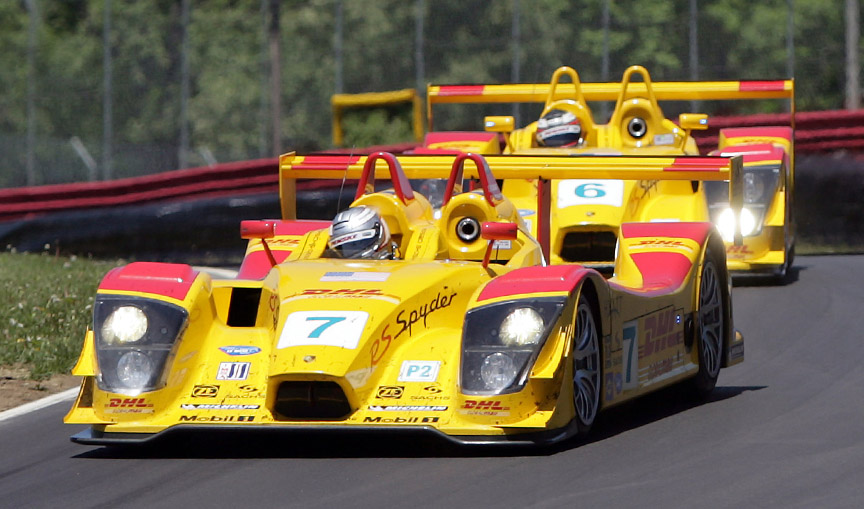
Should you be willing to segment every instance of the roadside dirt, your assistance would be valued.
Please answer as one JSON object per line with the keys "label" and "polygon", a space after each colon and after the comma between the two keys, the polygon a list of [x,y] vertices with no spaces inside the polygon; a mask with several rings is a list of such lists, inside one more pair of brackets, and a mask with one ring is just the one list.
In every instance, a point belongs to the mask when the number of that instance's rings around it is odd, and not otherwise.
{"label": "roadside dirt", "polygon": [[10,409],[31,401],[37,400],[73,387],[77,387],[80,383],[80,377],[69,375],[56,375],[49,379],[37,381],[29,379],[29,371],[22,367],[6,366],[0,368],[0,412]]}

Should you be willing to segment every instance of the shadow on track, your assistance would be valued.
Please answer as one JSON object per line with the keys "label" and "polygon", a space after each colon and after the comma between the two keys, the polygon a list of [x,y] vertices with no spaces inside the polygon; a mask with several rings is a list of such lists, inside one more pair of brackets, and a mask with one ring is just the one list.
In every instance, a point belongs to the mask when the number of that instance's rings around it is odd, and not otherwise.
{"label": "shadow on track", "polygon": [[371,433],[295,432],[230,430],[187,432],[178,432],[151,443],[118,447],[94,448],[73,457],[81,459],[161,459],[184,458],[213,459],[244,458],[363,458],[376,457],[399,458],[438,457],[507,457],[551,455],[577,448],[582,445],[601,441],[622,433],[691,409],[698,406],[728,399],[747,391],[760,390],[762,386],[740,387],[717,387],[706,401],[696,400],[681,387],[673,386],[601,413],[591,433],[584,437],[576,437],[551,446],[521,446],[504,444],[487,446],[460,446],[431,435],[414,433],[400,433],[396,430]]}

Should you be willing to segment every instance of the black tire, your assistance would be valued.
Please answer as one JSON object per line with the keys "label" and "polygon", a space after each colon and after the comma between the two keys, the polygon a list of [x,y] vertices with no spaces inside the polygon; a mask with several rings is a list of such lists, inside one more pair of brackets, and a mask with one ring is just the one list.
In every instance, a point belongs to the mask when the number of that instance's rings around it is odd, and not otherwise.
{"label": "black tire", "polygon": [[698,305],[696,331],[696,346],[698,350],[699,371],[692,381],[692,387],[697,396],[704,397],[711,393],[715,387],[724,358],[724,344],[730,328],[730,307],[725,260],[716,254],[717,250],[709,245],[701,265],[697,299]]}
{"label": "black tire", "polygon": [[600,338],[598,331],[598,323],[596,315],[596,305],[583,293],[579,298],[576,311],[572,356],[573,362],[573,399],[575,411],[574,419],[577,425],[577,431],[581,434],[587,433],[594,423],[600,407],[601,387]]}

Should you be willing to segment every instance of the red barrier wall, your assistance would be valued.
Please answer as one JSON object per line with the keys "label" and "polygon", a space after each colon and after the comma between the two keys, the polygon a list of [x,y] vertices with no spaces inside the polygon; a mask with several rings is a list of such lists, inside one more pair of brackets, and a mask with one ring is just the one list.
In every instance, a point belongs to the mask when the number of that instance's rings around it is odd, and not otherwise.
{"label": "red barrier wall", "polygon": [[[245,193],[278,193],[277,158],[220,164],[215,166],[179,170],[152,175],[109,181],[0,189],[0,221],[19,219],[55,211],[114,206],[163,200],[186,200]],[[864,110],[843,111],[798,112],[795,116],[795,150],[797,154],[827,152],[840,150],[855,151],[864,150]],[[719,129],[727,127],[774,125],[790,125],[788,114],[762,114],[732,117],[714,117],[709,119],[709,129],[693,133],[701,150],[706,153],[716,147]],[[367,153],[379,150],[401,152],[412,147],[409,143],[360,149],[341,149],[342,152]],[[298,189],[311,189],[322,185],[316,182],[300,182]]]}

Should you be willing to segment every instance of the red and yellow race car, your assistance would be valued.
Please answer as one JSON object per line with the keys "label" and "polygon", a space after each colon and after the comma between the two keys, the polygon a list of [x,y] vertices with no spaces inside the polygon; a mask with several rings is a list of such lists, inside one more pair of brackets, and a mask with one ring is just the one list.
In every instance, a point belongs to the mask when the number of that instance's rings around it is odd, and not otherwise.
{"label": "red and yellow race car", "polygon": [[[662,101],[773,99],[787,99],[794,110],[794,84],[791,80],[707,82],[652,82],[648,71],[637,65],[626,70],[620,83],[582,83],[575,70],[565,66],[555,71],[549,83],[498,85],[457,85],[429,86],[427,110],[430,127],[434,125],[433,105],[461,103],[543,103],[540,118],[518,129],[512,116],[486,116],[483,132],[428,132],[419,153],[470,151],[485,154],[571,154],[612,156],[631,155],[699,155],[699,148],[690,133],[708,128],[707,114],[682,113],[675,122],[666,118],[660,105]],[[744,158],[745,207],[740,220],[745,240],[737,246],[731,237],[735,226],[724,185],[694,182],[603,179],[596,176],[553,182],[552,262],[589,262],[593,267],[610,269],[614,264],[614,250],[620,224],[633,221],[714,221],[726,241],[730,269],[737,273],[774,274],[784,277],[794,257],[795,230],[791,209],[794,180],[793,127],[777,126],[721,129],[717,148],[712,154],[741,154]],[[505,183],[504,193],[526,214],[534,215],[535,183],[524,180]],[[613,111],[605,123],[597,119],[589,104],[599,101],[615,102]]]}
{"label": "red and yellow race car", "polygon": [[[720,369],[743,361],[743,338],[734,331],[729,279],[722,239],[710,222],[626,223],[620,226],[614,275],[604,275],[578,264],[549,265],[549,181],[601,176],[624,180],[733,182],[729,189],[733,210],[742,207],[741,157],[609,157],[556,155],[401,155],[378,153],[367,156],[325,155],[300,156],[291,153],[279,159],[283,219],[242,222],[241,232],[250,241],[237,278],[216,279],[185,264],[135,262],[111,271],[100,284],[94,306],[94,320],[73,373],[83,378],[80,392],[65,422],[88,427],[71,438],[81,444],[122,444],[143,442],[168,433],[231,428],[292,432],[400,430],[434,434],[458,443],[553,443],[590,428],[601,410],[673,384],[685,384],[699,395],[713,391]],[[352,209],[367,227],[346,230],[346,221],[295,221],[295,179],[360,179]],[[536,237],[495,181],[527,178],[538,181]],[[413,190],[409,179],[446,179],[444,202],[437,215],[425,197]],[[372,258],[344,247],[378,238]],[[375,192],[375,180],[389,177],[393,188]],[[473,191],[462,185],[466,179],[478,183]]]}

